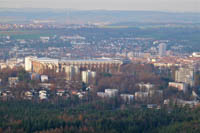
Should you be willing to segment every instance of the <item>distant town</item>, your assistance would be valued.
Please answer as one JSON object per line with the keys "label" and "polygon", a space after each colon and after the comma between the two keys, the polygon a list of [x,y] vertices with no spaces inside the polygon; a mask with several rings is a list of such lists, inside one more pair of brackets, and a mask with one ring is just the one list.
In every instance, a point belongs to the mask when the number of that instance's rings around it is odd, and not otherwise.
{"label": "distant town", "polygon": [[[66,99],[72,96],[76,96],[81,99],[88,96],[90,92],[100,98],[104,99],[118,97],[127,103],[141,103],[145,104],[150,108],[155,107],[160,108],[164,105],[168,104],[172,101],[183,106],[187,105],[193,107],[199,104],[199,96],[200,92],[199,87],[200,72],[199,68],[200,62],[200,52],[188,52],[184,50],[188,47],[182,44],[187,40],[162,40],[151,38],[128,36],[130,37],[112,37],[113,31],[107,37],[106,32],[94,25],[77,25],[60,27],[56,25],[40,24],[2,24],[0,27],[1,30],[8,30],[8,35],[5,32],[0,38],[0,50],[1,88],[0,94],[2,99],[18,98],[30,100],[50,100],[59,97]],[[130,76],[130,80],[136,80],[122,83],[127,85],[122,86],[113,81],[107,82],[102,80],[107,77],[107,80],[115,80],[116,77],[122,78],[124,75],[126,79]],[[54,30],[60,34],[45,35],[33,37],[34,31],[43,29],[51,32]],[[131,69],[142,69],[142,67],[151,67],[152,71],[148,71],[145,75],[141,75],[138,71],[135,72]],[[25,32],[30,29],[33,30],[28,38],[19,39],[18,34]],[[100,36],[100,41],[95,35],[99,30],[106,35]],[[163,84],[152,82],[152,77],[155,78],[155,75]],[[18,91],[18,87],[23,89],[17,95],[13,93],[13,89]],[[17,29],[16,34],[9,31]],[[90,36],[90,32],[93,32],[94,36]],[[170,92],[176,91],[171,96]],[[127,74],[128,69],[126,70],[127,66],[130,70]],[[159,100],[154,101],[156,96]],[[176,95],[182,95],[177,98]],[[23,78],[25,75],[27,79]]]}
{"label": "distant town", "polygon": [[[196,12],[141,11],[99,10],[48,9],[37,8],[0,8],[0,133],[200,133],[200,127],[200,37],[200,13]],[[4,0],[3,4],[9,1],[8,5],[13,3],[15,7],[20,3],[20,1]],[[52,1],[46,2],[42,1],[33,1],[41,5],[48,6]],[[114,7],[119,1],[114,2],[105,2]],[[163,8],[152,2],[154,8]],[[174,8],[179,8],[183,2],[180,5],[174,4]],[[146,1],[141,5],[149,6]],[[81,7],[80,2],[73,0]],[[22,3],[28,4],[31,0]],[[185,4],[190,6],[191,1]],[[170,5],[162,4],[166,7]],[[102,1],[96,3],[101,4]],[[129,1],[121,1],[124,3]],[[195,2],[195,6],[199,5]]]}

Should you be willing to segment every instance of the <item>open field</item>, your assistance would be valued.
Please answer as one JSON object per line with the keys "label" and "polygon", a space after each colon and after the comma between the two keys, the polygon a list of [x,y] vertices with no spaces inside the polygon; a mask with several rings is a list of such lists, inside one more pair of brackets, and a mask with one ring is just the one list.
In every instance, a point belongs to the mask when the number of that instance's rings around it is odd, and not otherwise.
{"label": "open field", "polygon": [[45,31],[41,30],[18,30],[16,31],[0,31],[0,36],[11,36],[11,38],[16,39],[39,39],[40,36],[51,36],[55,35],[55,32],[51,30],[43,30]]}

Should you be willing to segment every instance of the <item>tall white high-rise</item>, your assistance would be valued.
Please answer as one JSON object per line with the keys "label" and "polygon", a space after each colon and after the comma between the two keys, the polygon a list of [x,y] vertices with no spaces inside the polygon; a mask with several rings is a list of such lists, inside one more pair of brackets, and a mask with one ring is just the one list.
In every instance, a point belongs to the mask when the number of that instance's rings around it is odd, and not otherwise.
{"label": "tall white high-rise", "polygon": [[166,44],[164,43],[160,43],[159,46],[159,56],[161,57],[166,55]]}
{"label": "tall white high-rise", "polygon": [[36,57],[30,56],[29,57],[25,57],[25,70],[29,72],[32,72],[32,62],[35,58],[36,60]]}
{"label": "tall white high-rise", "polygon": [[84,83],[88,83],[93,79],[96,77],[96,72],[88,70],[89,71],[82,71],[82,80]]}
{"label": "tall white high-rise", "polygon": [[175,72],[175,81],[177,82],[186,83],[190,85],[190,86],[194,86],[195,82],[194,77],[194,69],[188,68],[181,68]]}
{"label": "tall white high-rise", "polygon": [[72,66],[67,66],[65,67],[66,79],[68,80],[72,80],[74,76],[80,73],[80,68],[78,66],[74,66],[70,65]]}

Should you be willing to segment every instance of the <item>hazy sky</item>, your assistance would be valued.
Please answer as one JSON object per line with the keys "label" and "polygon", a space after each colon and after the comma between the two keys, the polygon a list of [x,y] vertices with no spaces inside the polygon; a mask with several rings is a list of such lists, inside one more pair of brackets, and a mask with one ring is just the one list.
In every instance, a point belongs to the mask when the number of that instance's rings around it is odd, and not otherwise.
{"label": "hazy sky", "polygon": [[81,9],[88,10],[95,9],[99,9],[120,10],[151,10],[172,11],[186,11],[199,12],[200,10],[200,0],[0,0],[0,7],[7,8],[22,8],[26,7],[39,8],[64,8]]}

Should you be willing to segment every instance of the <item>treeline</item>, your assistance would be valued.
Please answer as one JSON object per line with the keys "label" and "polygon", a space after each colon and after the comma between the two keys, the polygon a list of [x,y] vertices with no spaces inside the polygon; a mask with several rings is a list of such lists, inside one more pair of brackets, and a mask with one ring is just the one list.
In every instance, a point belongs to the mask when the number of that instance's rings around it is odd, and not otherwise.
{"label": "treeline", "polygon": [[98,74],[97,79],[97,85],[96,83],[97,88],[101,91],[108,88],[115,88],[120,90],[120,92],[129,93],[133,93],[139,90],[139,89],[137,86],[138,83],[150,83],[155,85],[156,86],[155,89],[166,89],[168,86],[168,82],[172,80],[173,80],[170,74],[167,74],[167,72],[170,73],[167,69],[162,72],[163,73],[159,72],[158,74],[159,69],[150,64],[138,64],[130,63],[132,64],[128,64],[121,66],[121,68],[120,73],[115,74],[103,73]]}
{"label": "treeline", "polygon": [[21,132],[29,133],[33,132],[40,133],[82,133],[134,133],[132,132],[141,133],[156,133],[160,132],[167,133],[198,132],[200,131],[199,125],[200,117],[200,108],[193,109],[193,110],[186,107],[184,108],[179,108],[175,106],[172,107],[171,110],[164,109],[158,110],[142,108],[137,108],[133,106],[129,105],[123,107],[111,107],[110,101],[98,101],[85,104],[86,103],[80,103],[72,106],[71,102],[62,102],[55,104],[44,102],[38,103],[34,103],[30,101],[9,101],[5,102],[0,102],[0,132],[5,133],[11,132],[14,133],[23,133]]}

